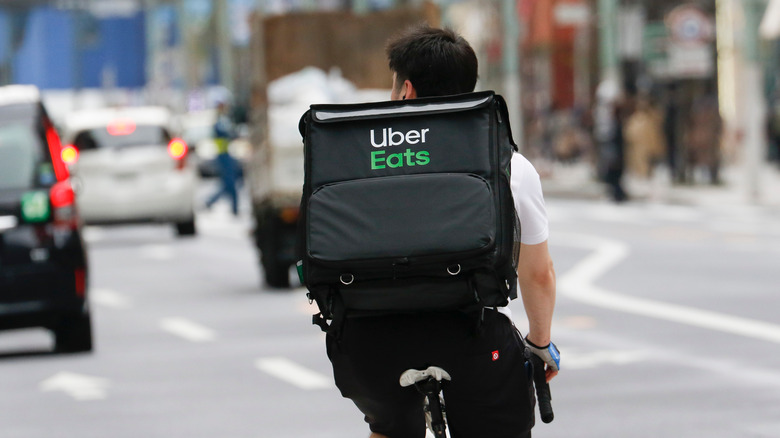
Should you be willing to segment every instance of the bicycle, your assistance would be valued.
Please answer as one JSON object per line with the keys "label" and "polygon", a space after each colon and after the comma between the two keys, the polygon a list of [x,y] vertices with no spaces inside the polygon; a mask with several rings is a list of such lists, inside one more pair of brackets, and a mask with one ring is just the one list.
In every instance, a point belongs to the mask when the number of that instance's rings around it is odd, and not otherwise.
{"label": "bicycle", "polygon": [[451,381],[450,375],[440,367],[431,366],[424,370],[410,369],[405,371],[401,376],[399,380],[401,386],[406,387],[414,385],[417,390],[425,396],[423,405],[426,421],[426,425],[435,438],[443,438],[447,437],[446,430],[446,410],[443,398],[441,394],[442,387],[446,381]]}
{"label": "bicycle", "polygon": [[[424,397],[423,408],[426,420],[426,426],[435,438],[447,438],[446,409],[442,393],[442,389],[451,378],[447,371],[439,367],[431,366],[424,370],[410,369],[401,374],[399,382],[402,387],[414,386]],[[544,361],[536,355],[531,354],[530,359],[533,370],[533,377],[541,418],[544,423],[551,423],[555,417],[551,404],[551,395],[549,385],[546,380]]]}

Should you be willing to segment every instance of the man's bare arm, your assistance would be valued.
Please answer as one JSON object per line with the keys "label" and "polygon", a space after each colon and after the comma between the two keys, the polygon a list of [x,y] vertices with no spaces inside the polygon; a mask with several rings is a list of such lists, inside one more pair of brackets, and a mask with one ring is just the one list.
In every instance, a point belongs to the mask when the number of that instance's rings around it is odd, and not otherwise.
{"label": "man's bare arm", "polygon": [[556,280],[552,260],[549,253],[547,241],[534,245],[521,245],[520,249],[518,267],[518,278],[523,302],[529,322],[529,332],[527,337],[534,345],[545,346],[551,342],[551,325],[556,296]]}

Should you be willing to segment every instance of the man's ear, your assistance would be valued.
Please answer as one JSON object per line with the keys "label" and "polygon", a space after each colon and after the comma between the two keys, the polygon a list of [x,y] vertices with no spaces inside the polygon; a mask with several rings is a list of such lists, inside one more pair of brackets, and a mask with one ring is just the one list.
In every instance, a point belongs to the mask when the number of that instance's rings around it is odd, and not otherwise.
{"label": "man's ear", "polygon": [[410,80],[406,79],[403,84],[404,92],[402,96],[402,99],[413,99],[417,98],[417,94],[416,90],[412,84]]}

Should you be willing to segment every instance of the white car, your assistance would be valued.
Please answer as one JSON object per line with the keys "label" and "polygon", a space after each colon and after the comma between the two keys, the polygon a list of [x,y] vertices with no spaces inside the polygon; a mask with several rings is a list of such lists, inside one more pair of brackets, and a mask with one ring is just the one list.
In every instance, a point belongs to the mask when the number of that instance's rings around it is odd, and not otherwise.
{"label": "white car", "polygon": [[79,111],[69,114],[63,123],[63,158],[78,181],[78,207],[85,224],[152,222],[168,222],[174,224],[178,235],[195,235],[194,197],[197,177],[186,143],[172,135],[170,111],[162,107],[129,107]]}

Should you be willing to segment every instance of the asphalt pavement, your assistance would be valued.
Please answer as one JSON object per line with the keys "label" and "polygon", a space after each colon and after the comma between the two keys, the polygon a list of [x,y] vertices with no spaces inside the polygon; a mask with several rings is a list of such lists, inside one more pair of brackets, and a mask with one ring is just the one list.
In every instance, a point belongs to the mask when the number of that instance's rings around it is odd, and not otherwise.
{"label": "asphalt pavement", "polygon": [[[245,197],[239,218],[232,217],[225,202],[198,212],[198,237],[179,240],[169,225],[87,228],[91,265],[90,289],[97,348],[92,354],[52,354],[49,334],[39,330],[0,333],[0,438],[219,438],[365,437],[369,433],[358,410],[335,389],[321,331],[309,323],[315,310],[306,300],[303,289],[273,290],[264,288],[249,234],[251,222]],[[780,225],[773,205],[725,204],[726,194],[715,193],[690,204],[637,199],[618,205],[607,200],[596,182],[589,197],[555,192],[546,177],[547,205],[551,223],[550,247],[558,276],[558,298],[552,334],[562,353],[562,373],[551,383],[556,419],[551,425],[538,423],[533,437],[622,438],[669,436],[681,438],[775,438],[779,435],[780,375],[780,319],[776,313]],[[518,327],[525,329],[522,302],[511,303]],[[198,195],[203,198],[215,187],[209,181]]]}

